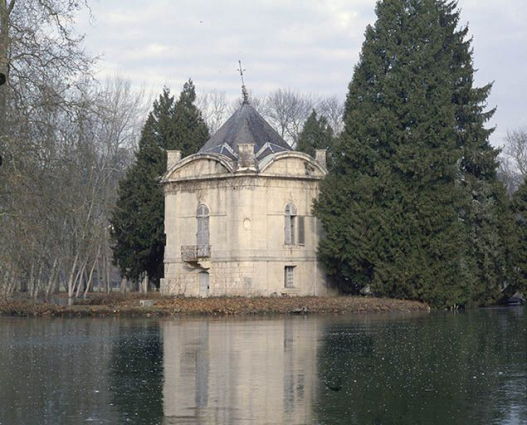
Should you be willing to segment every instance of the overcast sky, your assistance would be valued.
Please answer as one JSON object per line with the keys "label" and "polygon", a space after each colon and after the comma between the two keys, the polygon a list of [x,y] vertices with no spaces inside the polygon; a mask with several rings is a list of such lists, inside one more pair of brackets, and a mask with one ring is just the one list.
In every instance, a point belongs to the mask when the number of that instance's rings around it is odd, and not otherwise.
{"label": "overcast sky", "polygon": [[[158,94],[165,84],[177,95],[186,80],[191,77],[199,91],[223,90],[231,99],[240,94],[240,81],[237,71],[239,58],[246,70],[245,81],[250,91],[262,96],[277,88],[286,88],[322,96],[336,95],[344,100],[362,44],[366,26],[375,22],[375,0],[101,0],[92,4],[93,21],[88,25],[86,20],[80,20],[80,31],[86,34],[85,46],[90,54],[102,55],[98,68],[98,77],[123,75]],[[498,126],[491,142],[500,146],[508,130],[527,125],[527,71],[527,0],[459,0],[462,24],[468,23],[473,40],[477,85],[495,81],[488,105],[499,107],[491,124]]]}

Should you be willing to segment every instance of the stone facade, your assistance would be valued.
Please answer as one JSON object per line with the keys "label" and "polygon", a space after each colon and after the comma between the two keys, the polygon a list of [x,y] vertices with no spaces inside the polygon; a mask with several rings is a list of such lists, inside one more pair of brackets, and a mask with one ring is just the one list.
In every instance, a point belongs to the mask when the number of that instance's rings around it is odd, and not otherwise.
{"label": "stone facade", "polygon": [[321,230],[318,221],[312,214],[312,204],[318,193],[319,182],[327,173],[322,152],[318,152],[318,160],[303,153],[283,149],[261,155],[269,146],[260,146],[249,133],[246,138],[249,143],[239,143],[228,150],[229,155],[203,150],[182,160],[178,151],[169,152],[167,172],[162,180],[165,194],[165,276],[161,283],[161,291],[166,294],[192,296],[327,295],[328,291],[325,276],[316,259],[316,251]]}

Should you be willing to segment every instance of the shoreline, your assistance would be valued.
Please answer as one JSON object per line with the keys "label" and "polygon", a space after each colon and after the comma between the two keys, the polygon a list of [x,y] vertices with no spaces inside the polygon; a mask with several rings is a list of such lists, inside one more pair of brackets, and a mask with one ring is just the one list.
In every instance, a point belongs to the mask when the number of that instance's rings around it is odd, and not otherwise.
{"label": "shoreline", "polygon": [[[9,300],[0,302],[0,316],[23,317],[162,317],[195,316],[248,316],[302,314],[358,314],[427,312],[431,310],[427,304],[415,301],[381,298],[350,296],[320,297],[247,297],[181,298],[156,294],[133,294],[93,294],[87,299],[78,299],[74,305],[69,306],[56,303],[35,302],[30,300]],[[141,302],[146,300],[146,305],[141,307]],[[67,301],[63,295],[58,298]]]}

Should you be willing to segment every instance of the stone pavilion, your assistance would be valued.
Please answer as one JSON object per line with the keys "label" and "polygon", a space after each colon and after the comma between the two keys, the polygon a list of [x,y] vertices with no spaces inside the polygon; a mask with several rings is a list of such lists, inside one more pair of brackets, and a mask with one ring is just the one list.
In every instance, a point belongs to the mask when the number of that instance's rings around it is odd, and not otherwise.
{"label": "stone pavilion", "polygon": [[166,242],[164,263],[165,271],[161,284],[161,292],[165,294],[192,296],[238,296],[327,295],[329,291],[325,275],[317,261],[316,252],[322,228],[312,213],[313,201],[318,195],[320,181],[327,174],[325,150],[316,151],[316,158],[293,150],[250,104],[246,97],[243,104],[197,153],[184,158],[179,151],[168,151],[167,171],[161,180],[165,196],[165,224]]}

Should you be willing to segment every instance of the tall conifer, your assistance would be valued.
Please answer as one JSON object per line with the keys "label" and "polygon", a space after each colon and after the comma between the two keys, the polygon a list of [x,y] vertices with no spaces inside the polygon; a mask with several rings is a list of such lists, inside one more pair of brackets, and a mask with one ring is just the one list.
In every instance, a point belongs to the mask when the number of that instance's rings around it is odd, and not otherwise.
{"label": "tall conifer", "polygon": [[515,241],[516,243],[514,251],[511,256],[513,257],[515,267],[506,292],[507,296],[512,296],[516,291],[520,291],[525,296],[527,293],[527,181],[524,181],[513,195],[513,208],[515,223]]}
{"label": "tall conifer", "polygon": [[111,218],[114,256],[115,261],[123,275],[133,280],[139,280],[146,274],[153,283],[158,285],[163,273],[163,261],[165,241],[164,228],[164,197],[158,179],[166,170],[166,149],[180,149],[183,156],[193,154],[205,143],[209,136],[208,130],[200,112],[194,104],[196,96],[194,84],[190,80],[185,84],[177,102],[166,88],[155,102],[143,129],[135,161],[120,184],[119,197]]}
{"label": "tall conifer", "polygon": [[174,128],[174,138],[170,149],[178,149],[182,151],[182,156],[187,156],[195,153],[202,147],[209,137],[209,130],[205,123],[201,113],[195,104],[196,98],[196,94],[195,87],[191,79],[183,85],[184,86],[179,98],[176,103],[172,120]]}
{"label": "tall conifer", "polygon": [[[468,140],[462,140],[459,127],[464,118],[462,112],[466,106],[485,98],[485,90],[470,92],[470,99],[459,99],[460,105],[453,99],[457,87],[459,93],[469,89],[459,68],[471,63],[469,44],[463,44],[465,33],[455,31],[458,20],[455,3],[432,0],[385,0],[376,4],[377,22],[367,28],[359,64],[355,69],[346,102],[345,129],[338,143],[335,170],[325,181],[315,211],[322,221],[327,233],[319,248],[319,256],[326,264],[328,272],[344,286],[353,291],[370,284],[376,294],[425,300],[437,306],[463,305],[473,301],[477,276],[473,275],[475,260],[467,236],[468,230],[459,213],[468,198],[463,183],[465,171],[460,169],[460,163],[466,161],[466,168],[472,165],[469,153],[481,158],[486,147],[484,129],[480,125],[471,137],[481,144],[469,148]],[[485,120],[481,109],[474,108],[472,118],[482,124]],[[491,174],[493,151],[483,161]]]}
{"label": "tall conifer", "polygon": [[314,158],[316,149],[326,149],[331,153],[333,142],[333,131],[327,120],[324,116],[317,117],[317,113],[313,110],[306,121],[302,130],[299,135],[296,150],[306,153]]}
{"label": "tall conifer", "polygon": [[452,63],[451,68],[454,78],[452,99],[455,109],[457,145],[462,155],[459,162],[461,186],[465,196],[459,210],[460,218],[464,223],[469,250],[467,262],[474,277],[475,285],[473,289],[471,301],[476,304],[487,304],[499,297],[501,288],[512,272],[512,267],[513,219],[509,209],[509,202],[504,185],[497,179],[498,159],[499,150],[490,145],[489,137],[495,129],[484,128],[494,113],[495,109],[486,110],[488,97],[493,84],[488,84],[480,88],[474,86],[474,69],[471,39],[467,39],[468,27],[457,28],[459,24],[459,13],[454,2],[440,2],[441,18],[443,23],[452,30],[449,41],[452,51]]}

